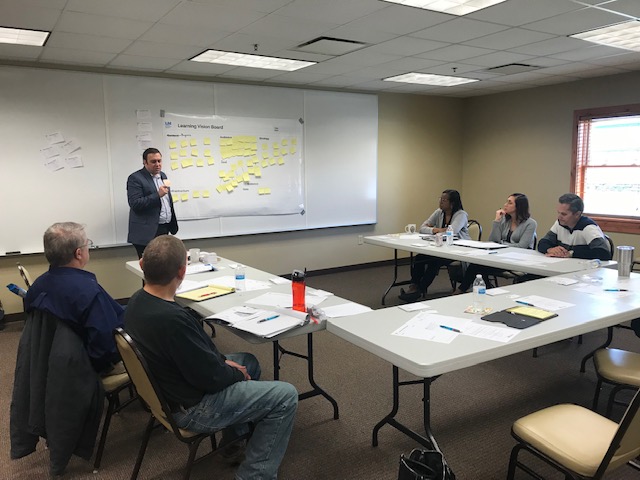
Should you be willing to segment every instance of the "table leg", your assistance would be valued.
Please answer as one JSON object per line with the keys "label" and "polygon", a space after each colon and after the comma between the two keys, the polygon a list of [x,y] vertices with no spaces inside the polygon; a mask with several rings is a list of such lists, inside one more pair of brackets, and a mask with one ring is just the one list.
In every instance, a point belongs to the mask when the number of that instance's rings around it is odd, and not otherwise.
{"label": "table leg", "polygon": [[306,360],[307,362],[308,380],[312,388],[311,390],[299,394],[299,400],[303,400],[309,398],[320,395],[326,399],[332,404],[334,413],[334,419],[339,419],[339,410],[337,402],[323,389],[317,384],[314,378],[313,342],[313,333],[307,333],[307,355],[301,354],[287,350],[280,345],[278,341],[273,342],[274,379],[279,381],[280,358],[280,354],[285,355],[289,355]]}
{"label": "table leg", "polygon": [[[411,283],[410,281],[403,281],[399,282],[397,281],[398,277],[398,269],[399,265],[398,260],[398,250],[394,248],[394,276],[392,282],[383,294],[381,302],[384,307],[385,304],[385,299],[388,294],[392,288],[398,286],[407,285]],[[413,253],[410,253],[410,265],[414,264],[413,263]]]}
{"label": "table leg", "polygon": [[611,344],[613,336],[613,326],[608,327],[607,339],[604,344],[603,344],[588,354],[583,358],[581,363],[580,372],[583,373],[586,371],[586,364],[589,359],[594,356],[595,352],[602,348],[606,348]]}
{"label": "table leg", "polygon": [[[430,384],[438,377],[402,382],[399,381],[399,368],[393,365],[393,404],[391,412],[380,421],[374,428],[372,434],[372,444],[374,447],[378,446],[378,433],[382,426],[389,424],[425,447],[431,449],[438,448],[430,427]],[[399,386],[421,384],[423,385],[423,420],[426,436],[420,435],[399,422],[395,418],[399,408]]]}

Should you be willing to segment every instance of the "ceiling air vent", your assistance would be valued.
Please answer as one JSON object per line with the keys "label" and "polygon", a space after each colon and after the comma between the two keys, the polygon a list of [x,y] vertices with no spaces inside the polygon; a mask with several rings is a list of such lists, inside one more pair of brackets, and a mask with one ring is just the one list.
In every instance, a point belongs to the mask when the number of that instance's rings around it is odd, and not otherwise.
{"label": "ceiling air vent", "polygon": [[311,53],[335,56],[342,55],[359,49],[368,45],[366,43],[342,39],[327,37],[319,37],[299,45],[294,50]]}
{"label": "ceiling air vent", "polygon": [[541,68],[537,66],[518,63],[512,63],[487,69],[486,71],[489,72],[504,75],[508,75],[527,72]]}

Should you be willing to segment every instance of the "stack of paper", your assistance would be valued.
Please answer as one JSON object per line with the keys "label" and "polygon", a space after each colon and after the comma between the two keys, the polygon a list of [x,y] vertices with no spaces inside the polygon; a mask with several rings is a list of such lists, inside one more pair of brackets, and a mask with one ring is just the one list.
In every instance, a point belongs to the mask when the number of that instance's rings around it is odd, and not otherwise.
{"label": "stack of paper", "polygon": [[289,330],[308,323],[308,316],[305,312],[287,311],[284,313],[280,311],[273,311],[258,309],[247,306],[236,306],[228,309],[216,314],[212,315],[207,318],[253,334],[265,338],[270,338]]}

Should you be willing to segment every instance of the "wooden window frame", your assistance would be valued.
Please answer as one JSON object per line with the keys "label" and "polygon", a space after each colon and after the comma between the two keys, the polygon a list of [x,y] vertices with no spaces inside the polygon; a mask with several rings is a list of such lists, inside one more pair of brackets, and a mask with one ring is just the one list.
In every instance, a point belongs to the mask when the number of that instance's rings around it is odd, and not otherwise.
{"label": "wooden window frame", "polygon": [[[583,181],[581,169],[579,165],[579,152],[588,142],[588,138],[579,138],[579,122],[590,119],[621,116],[640,115],[640,104],[631,104],[627,105],[595,108],[578,110],[574,110],[572,150],[571,179],[571,192],[582,195],[582,189],[581,182]],[[589,212],[583,212],[588,216],[598,223],[602,230],[608,232],[621,233],[640,234],[640,218],[636,217],[595,214],[589,214]]]}

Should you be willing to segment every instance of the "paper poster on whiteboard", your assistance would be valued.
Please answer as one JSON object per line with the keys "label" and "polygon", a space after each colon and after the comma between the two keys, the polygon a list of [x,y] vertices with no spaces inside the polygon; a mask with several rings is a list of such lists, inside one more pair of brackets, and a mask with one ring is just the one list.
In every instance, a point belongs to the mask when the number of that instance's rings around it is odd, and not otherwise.
{"label": "paper poster on whiteboard", "polygon": [[165,152],[163,156],[164,170],[171,181],[171,188],[176,215],[182,220],[238,216],[300,214],[304,212],[302,124],[299,120],[238,117],[206,116],[192,116],[164,113]]}

